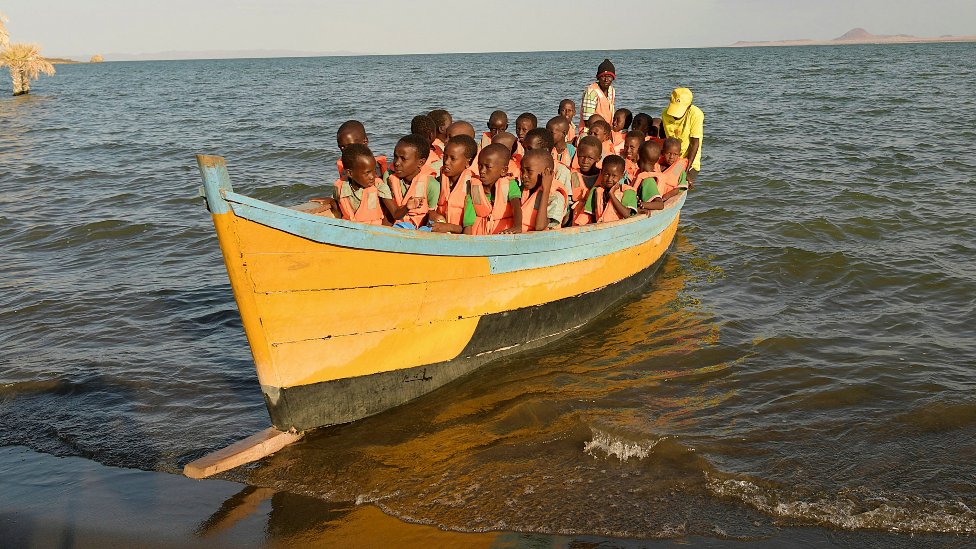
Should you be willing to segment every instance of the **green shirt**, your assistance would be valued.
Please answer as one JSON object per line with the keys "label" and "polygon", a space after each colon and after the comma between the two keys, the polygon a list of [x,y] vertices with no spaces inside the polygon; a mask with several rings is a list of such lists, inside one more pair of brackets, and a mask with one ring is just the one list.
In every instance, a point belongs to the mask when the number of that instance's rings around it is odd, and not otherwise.
{"label": "green shirt", "polygon": [[[467,193],[463,214],[462,227],[472,226],[477,222],[477,217],[471,197],[469,186]],[[508,200],[510,201],[514,198],[521,198],[521,190],[516,179],[510,179],[508,194]],[[490,191],[495,187],[492,184],[491,188],[483,188],[487,199],[489,203],[493,203],[493,193]]]}

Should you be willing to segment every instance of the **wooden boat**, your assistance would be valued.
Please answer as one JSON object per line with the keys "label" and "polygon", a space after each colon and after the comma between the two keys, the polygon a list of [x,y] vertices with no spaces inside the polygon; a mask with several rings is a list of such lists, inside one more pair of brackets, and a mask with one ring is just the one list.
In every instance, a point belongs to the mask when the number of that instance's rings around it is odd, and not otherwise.
{"label": "wooden boat", "polygon": [[319,216],[250,198],[233,192],[224,158],[197,156],[206,198],[272,423],[278,431],[296,431],[352,421],[387,410],[429,392],[497,358],[544,345],[581,326],[650,279],[674,239],[685,194],[668,202],[664,210],[611,223],[516,235],[459,236],[372,226]]}

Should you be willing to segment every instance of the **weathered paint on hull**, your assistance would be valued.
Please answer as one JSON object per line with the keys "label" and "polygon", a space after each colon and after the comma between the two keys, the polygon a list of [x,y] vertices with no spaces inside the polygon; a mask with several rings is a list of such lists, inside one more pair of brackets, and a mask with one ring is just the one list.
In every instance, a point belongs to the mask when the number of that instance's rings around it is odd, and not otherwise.
{"label": "weathered paint on hull", "polygon": [[276,206],[233,193],[222,158],[198,157],[208,203],[269,411],[275,427],[301,429],[352,421],[413,399],[502,355],[545,343],[596,316],[625,293],[642,284],[673,241],[683,199],[655,215],[608,224],[521,235],[466,237],[396,230],[319,217]]}

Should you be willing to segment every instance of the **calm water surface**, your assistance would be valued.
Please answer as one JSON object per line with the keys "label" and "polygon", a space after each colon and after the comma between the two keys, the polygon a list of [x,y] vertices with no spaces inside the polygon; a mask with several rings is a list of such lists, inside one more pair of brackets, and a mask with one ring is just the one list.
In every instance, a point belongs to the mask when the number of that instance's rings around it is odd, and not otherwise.
{"label": "calm water surface", "polygon": [[659,114],[673,86],[689,86],[706,115],[703,172],[684,210],[674,250],[646,289],[583,329],[544,349],[500,361],[404,407],[354,424],[315,431],[306,440],[254,465],[227,473],[224,478],[333,501],[371,502],[400,519],[462,531],[494,530],[655,538],[701,535],[747,540],[774,536],[780,526],[816,525],[854,532],[976,533],[976,186],[976,44],[907,45],[119,63],[61,66],[28,97],[0,99],[0,446],[22,445],[53,455],[80,455],[104,464],[177,473],[185,463],[270,425],[209,217],[197,195],[196,153],[225,155],[238,191],[287,205],[327,193],[334,176],[336,126],[350,117],[365,122],[375,152],[388,154],[415,114],[442,107],[482,128],[491,110],[530,111],[547,120],[563,97],[578,98],[597,64],[608,55],[618,67],[618,106]]}

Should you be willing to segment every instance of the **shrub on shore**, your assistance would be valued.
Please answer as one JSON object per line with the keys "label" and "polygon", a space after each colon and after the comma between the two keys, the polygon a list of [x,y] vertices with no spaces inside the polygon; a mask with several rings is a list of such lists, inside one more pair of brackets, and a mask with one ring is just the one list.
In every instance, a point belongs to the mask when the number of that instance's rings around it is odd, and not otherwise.
{"label": "shrub on shore", "polygon": [[38,80],[40,73],[51,76],[55,73],[54,67],[47,59],[40,55],[40,45],[19,42],[12,45],[0,52],[0,66],[8,66],[13,83],[13,95],[16,96],[29,93],[31,80]]}

